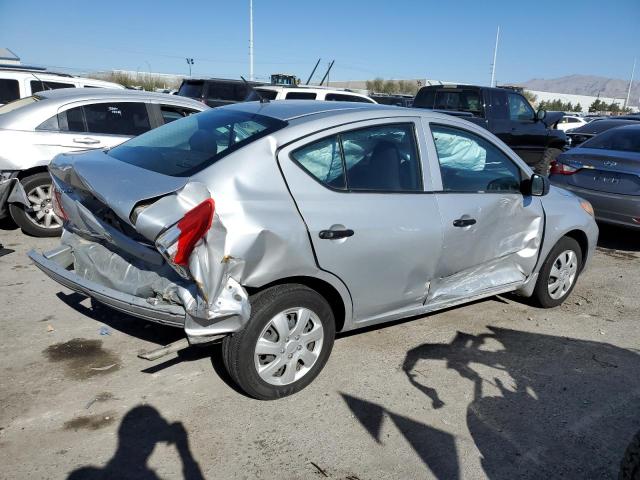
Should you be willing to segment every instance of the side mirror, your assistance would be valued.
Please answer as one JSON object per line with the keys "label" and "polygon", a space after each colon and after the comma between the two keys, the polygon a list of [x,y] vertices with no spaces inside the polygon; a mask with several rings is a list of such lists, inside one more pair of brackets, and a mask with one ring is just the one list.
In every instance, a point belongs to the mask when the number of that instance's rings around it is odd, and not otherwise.
{"label": "side mirror", "polygon": [[532,196],[543,196],[548,194],[550,189],[550,182],[548,178],[539,174],[535,173],[531,176],[528,182],[528,194]]}
{"label": "side mirror", "polygon": [[543,121],[546,116],[547,111],[543,109],[539,109],[536,113],[536,120],[539,121]]}

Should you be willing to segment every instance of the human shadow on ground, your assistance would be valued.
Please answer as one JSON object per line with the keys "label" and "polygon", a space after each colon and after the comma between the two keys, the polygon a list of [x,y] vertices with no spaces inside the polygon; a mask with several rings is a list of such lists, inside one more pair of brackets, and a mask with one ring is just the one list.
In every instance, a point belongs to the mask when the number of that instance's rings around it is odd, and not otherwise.
{"label": "human shadow on ground", "polygon": [[[425,396],[431,408],[440,409],[453,400],[439,384],[434,361],[445,361],[448,367],[470,382],[473,391],[472,400],[467,408],[466,421],[469,431],[481,455],[481,463],[487,477],[492,479],[609,478],[617,476],[621,458],[628,443],[640,426],[640,353],[605,343],[493,327],[489,327],[490,333],[475,335],[459,332],[449,344],[425,343],[408,352],[402,367],[410,383]],[[433,438],[433,427],[417,424],[407,439],[416,449],[439,448]],[[449,446],[450,452],[437,458],[451,462],[451,472],[457,469],[456,451]],[[434,471],[431,460],[422,455],[423,462],[440,478],[448,478]],[[371,434],[372,430],[361,415],[356,415]]]}
{"label": "human shadow on ground", "polygon": [[134,407],[123,418],[118,431],[118,447],[112,458],[108,461],[104,467],[86,466],[77,469],[68,476],[68,480],[96,480],[119,479],[151,480],[160,478],[146,463],[152,454],[157,443],[165,442],[176,447],[181,461],[183,478],[190,480],[199,480],[204,478],[199,465],[192,455],[189,445],[187,432],[181,422],[168,423],[154,407],[148,405]]}

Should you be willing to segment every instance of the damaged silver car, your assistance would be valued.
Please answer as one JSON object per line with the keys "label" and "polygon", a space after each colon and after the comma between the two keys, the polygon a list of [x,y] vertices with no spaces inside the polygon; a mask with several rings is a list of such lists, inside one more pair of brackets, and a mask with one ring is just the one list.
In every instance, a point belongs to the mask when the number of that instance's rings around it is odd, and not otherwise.
{"label": "damaged silver car", "polygon": [[336,333],[426,313],[513,290],[547,308],[565,301],[595,249],[598,232],[589,203],[548,183],[491,133],[462,119],[431,112],[376,105],[333,102],[275,101],[242,103],[197,114],[156,129],[109,150],[59,155],[49,168],[55,185],[54,207],[65,223],[60,247],[45,253],[28,253],[37,266],[58,283],[133,316],[184,329],[190,344],[201,344],[223,338],[223,358],[230,375],[247,394],[260,399],[275,399],[301,390],[317,376],[329,357]]}

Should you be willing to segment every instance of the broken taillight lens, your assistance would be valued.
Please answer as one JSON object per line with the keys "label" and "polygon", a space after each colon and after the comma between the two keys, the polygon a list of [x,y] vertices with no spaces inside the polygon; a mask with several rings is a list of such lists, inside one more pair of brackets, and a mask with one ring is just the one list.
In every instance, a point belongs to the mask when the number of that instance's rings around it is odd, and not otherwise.
{"label": "broken taillight lens", "polygon": [[54,185],[53,186],[52,207],[54,214],[63,220],[68,220],[68,216],[62,207],[61,194],[60,190]]}
{"label": "broken taillight lens", "polygon": [[196,245],[206,234],[211,227],[215,211],[215,203],[213,199],[209,198],[187,212],[179,222],[161,234],[156,241],[156,246],[165,258],[181,276],[188,278],[187,266],[192,252]]}
{"label": "broken taillight lens", "polygon": [[556,161],[551,162],[550,174],[567,175],[571,175],[577,172],[579,169],[563,163]]}

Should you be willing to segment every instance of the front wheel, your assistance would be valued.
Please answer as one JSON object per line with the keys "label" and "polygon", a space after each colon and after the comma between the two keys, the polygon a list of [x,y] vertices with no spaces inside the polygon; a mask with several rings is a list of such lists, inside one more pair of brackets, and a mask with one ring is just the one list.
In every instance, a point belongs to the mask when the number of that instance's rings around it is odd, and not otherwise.
{"label": "front wheel", "polygon": [[331,352],[335,335],[335,321],[331,307],[319,293],[303,285],[287,284],[268,288],[252,297],[252,314],[247,326],[241,331],[225,338],[223,342],[223,360],[230,375],[242,390],[254,398],[265,400],[277,399],[297,392],[309,385],[325,365]]}
{"label": "front wheel", "polygon": [[532,298],[538,305],[544,308],[551,308],[560,305],[569,295],[574,288],[581,269],[582,255],[581,249],[577,241],[569,237],[562,237],[551,251],[545,261],[540,271]]}
{"label": "front wheel", "polygon": [[21,183],[24,189],[30,204],[27,206],[20,204],[14,203],[9,206],[11,216],[15,222],[27,234],[38,237],[49,237],[60,236],[62,231],[62,221],[53,211],[52,205],[53,195],[53,187],[50,175],[46,172],[40,172],[21,179]]}

